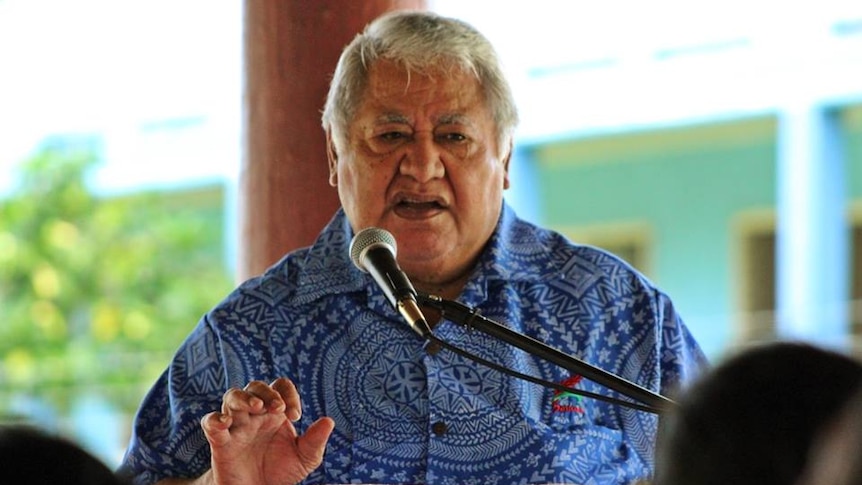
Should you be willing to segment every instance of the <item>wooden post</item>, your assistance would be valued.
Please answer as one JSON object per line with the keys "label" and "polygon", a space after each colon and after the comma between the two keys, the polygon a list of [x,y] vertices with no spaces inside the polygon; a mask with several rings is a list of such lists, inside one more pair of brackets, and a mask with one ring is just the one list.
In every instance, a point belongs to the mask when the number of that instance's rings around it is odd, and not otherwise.
{"label": "wooden post", "polygon": [[244,79],[242,159],[238,191],[239,242],[238,249],[237,278],[242,280],[260,273],[290,250],[311,244],[339,206],[337,191],[329,186],[324,134],[319,120],[331,76],[342,49],[370,21],[386,11],[401,9],[425,9],[425,0],[246,0],[244,6]]}

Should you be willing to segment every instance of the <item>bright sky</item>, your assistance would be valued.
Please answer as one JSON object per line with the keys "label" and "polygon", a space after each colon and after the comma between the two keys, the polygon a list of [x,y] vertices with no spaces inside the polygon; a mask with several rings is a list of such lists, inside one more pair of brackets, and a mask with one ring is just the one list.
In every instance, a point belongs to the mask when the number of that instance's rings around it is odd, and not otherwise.
{"label": "bright sky", "polygon": [[[240,104],[241,1],[179,0],[0,0],[0,125],[0,192],[8,187],[8,167],[30,153],[47,134],[105,132],[110,166],[102,170],[120,186],[156,177],[183,178],[231,172],[239,138],[236,127]],[[192,127],[186,130],[190,137],[213,135],[212,142],[193,144],[206,150],[195,165],[162,159],[148,152],[148,137],[140,138],[141,127],[150,127],[150,141],[171,144],[169,130],[159,129],[159,124],[169,120],[184,122]],[[194,125],[203,118],[207,119],[205,130]],[[187,145],[177,142],[180,153]]]}
{"label": "bright sky", "polygon": [[[730,111],[768,109],[780,101],[777,96],[797,96],[804,86],[853,95],[862,89],[862,45],[857,38],[850,53],[830,44],[830,30],[838,18],[862,23],[862,4],[856,0],[825,0],[803,2],[732,0],[610,0],[592,3],[576,0],[428,0],[431,9],[472,22],[494,42],[509,70],[522,112],[524,136],[528,138],[632,124],[660,122],[657,113],[671,120]],[[108,165],[99,172],[96,183],[108,188],[212,177],[233,177],[238,163],[241,62],[241,0],[0,0],[0,194],[9,189],[11,168],[35,149],[44,137],[56,133],[104,133]],[[745,41],[751,49],[729,61],[720,54],[701,55],[666,67],[656,67],[655,52],[697,46],[704,48],[738,45]],[[806,62],[829,63],[842,66],[821,79],[800,83],[800,72],[823,72]],[[848,60],[858,60],[855,70],[847,71]],[[182,125],[180,130],[166,129],[167,122]]]}

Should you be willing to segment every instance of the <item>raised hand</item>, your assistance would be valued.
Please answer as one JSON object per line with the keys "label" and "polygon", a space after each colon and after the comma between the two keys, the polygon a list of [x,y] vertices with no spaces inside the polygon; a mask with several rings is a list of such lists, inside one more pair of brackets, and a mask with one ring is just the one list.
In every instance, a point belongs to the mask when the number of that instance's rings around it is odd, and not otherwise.
{"label": "raised hand", "polygon": [[291,485],[299,482],[321,464],[327,440],[334,428],[334,420],[324,416],[314,422],[302,436],[298,436],[293,423],[301,417],[300,398],[295,386],[289,379],[280,378],[269,384],[255,380],[242,389],[230,389],[224,396],[221,412],[212,412],[203,417],[201,424],[212,451],[211,477],[216,485]]}

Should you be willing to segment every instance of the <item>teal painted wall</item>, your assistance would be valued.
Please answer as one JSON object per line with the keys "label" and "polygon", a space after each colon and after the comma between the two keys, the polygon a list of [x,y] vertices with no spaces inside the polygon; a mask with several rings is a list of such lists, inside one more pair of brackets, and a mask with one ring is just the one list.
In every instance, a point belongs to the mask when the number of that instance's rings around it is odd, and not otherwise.
{"label": "teal painted wall", "polygon": [[[842,139],[843,145],[842,149],[846,157],[847,180],[848,180],[847,188],[850,198],[855,201],[854,205],[857,211],[857,220],[862,220],[862,105],[843,110],[840,120],[842,128]],[[855,271],[862,271],[862,262],[858,262]]]}
{"label": "teal painted wall", "polygon": [[[690,126],[673,127],[571,140],[533,146],[529,152],[539,189],[537,194],[544,224],[569,234],[588,228],[592,233],[606,225],[640,224],[649,228],[650,251],[646,273],[670,295],[690,328],[710,356],[717,357],[737,342],[741,293],[744,286],[739,251],[742,240],[738,225],[747,215],[766,214],[772,218],[776,197],[776,122],[773,116]],[[844,149],[847,159],[848,196],[858,201],[862,198],[862,115],[852,109],[842,116]]]}

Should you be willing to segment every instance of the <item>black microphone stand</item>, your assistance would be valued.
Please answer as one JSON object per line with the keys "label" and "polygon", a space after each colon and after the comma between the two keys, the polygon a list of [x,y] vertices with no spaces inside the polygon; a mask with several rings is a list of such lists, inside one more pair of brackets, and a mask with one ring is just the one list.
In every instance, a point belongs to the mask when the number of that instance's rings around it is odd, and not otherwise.
{"label": "black microphone stand", "polygon": [[658,410],[663,410],[676,404],[671,400],[659,394],[548,346],[540,341],[514,331],[479,314],[476,310],[454,301],[442,299],[438,296],[419,293],[417,297],[419,303],[441,311],[443,317],[457,324],[470,328],[474,328],[523,350],[530,354],[547,360],[621,394]]}

